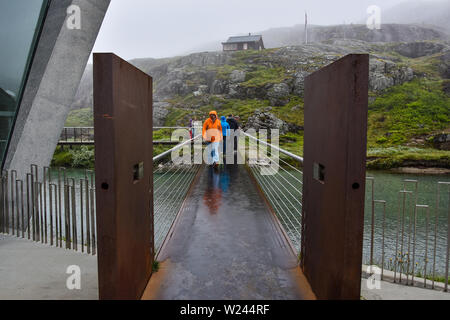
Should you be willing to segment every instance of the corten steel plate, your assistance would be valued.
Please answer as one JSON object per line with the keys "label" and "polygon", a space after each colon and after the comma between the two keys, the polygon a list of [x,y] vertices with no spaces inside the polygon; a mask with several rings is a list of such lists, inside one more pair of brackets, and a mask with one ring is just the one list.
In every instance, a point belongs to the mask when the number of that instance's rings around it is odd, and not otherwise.
{"label": "corten steel plate", "polygon": [[100,299],[140,299],[150,277],[153,257],[153,213],[152,128],[152,78],[127,62],[110,53],[94,54],[94,104],[96,163],[96,185],[98,248],[98,261],[99,295]]}
{"label": "corten steel plate", "polygon": [[305,83],[305,114],[303,196],[302,268],[318,299],[360,299],[365,186],[365,171],[367,140],[368,88],[369,56],[365,54],[351,54],[308,76]]}

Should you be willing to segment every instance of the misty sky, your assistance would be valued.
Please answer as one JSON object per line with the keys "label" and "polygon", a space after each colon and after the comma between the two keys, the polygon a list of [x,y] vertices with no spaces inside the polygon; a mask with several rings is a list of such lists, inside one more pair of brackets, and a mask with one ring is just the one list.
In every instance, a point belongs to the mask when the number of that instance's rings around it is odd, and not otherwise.
{"label": "misty sky", "polygon": [[400,3],[415,0],[112,0],[93,52],[113,52],[126,59],[145,57],[151,57],[158,58],[184,54],[207,43],[214,41],[224,41],[231,35],[262,31],[270,28],[291,26],[304,23],[304,11],[308,12],[309,24],[327,25],[347,23],[360,23],[366,19],[366,10],[369,5],[376,4],[384,10]]}

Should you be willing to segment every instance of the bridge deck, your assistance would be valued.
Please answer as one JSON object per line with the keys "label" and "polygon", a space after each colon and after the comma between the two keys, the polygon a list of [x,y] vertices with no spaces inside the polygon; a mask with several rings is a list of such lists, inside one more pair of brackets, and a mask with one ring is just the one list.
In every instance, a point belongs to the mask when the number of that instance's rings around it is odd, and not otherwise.
{"label": "bridge deck", "polygon": [[297,259],[260,194],[250,178],[249,174],[243,166],[232,165],[215,170],[209,167],[203,169],[196,184],[187,199],[171,237],[164,246],[158,258],[161,263],[159,271],[153,275],[144,294],[143,299],[282,299],[313,299],[314,295],[311,290],[308,283],[297,264]]}

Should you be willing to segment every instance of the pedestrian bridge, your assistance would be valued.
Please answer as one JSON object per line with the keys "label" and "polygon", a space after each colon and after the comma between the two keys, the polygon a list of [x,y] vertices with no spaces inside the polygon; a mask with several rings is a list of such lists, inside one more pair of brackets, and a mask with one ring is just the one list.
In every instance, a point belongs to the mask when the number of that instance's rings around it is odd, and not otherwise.
{"label": "pedestrian bridge", "polygon": [[183,204],[177,220],[169,234],[159,253],[160,270],[153,275],[144,294],[142,299],[243,299],[247,300],[258,299],[313,299],[314,295],[299,266],[298,255],[275,215],[271,210],[245,165],[224,165],[217,169],[203,165],[199,170]]}

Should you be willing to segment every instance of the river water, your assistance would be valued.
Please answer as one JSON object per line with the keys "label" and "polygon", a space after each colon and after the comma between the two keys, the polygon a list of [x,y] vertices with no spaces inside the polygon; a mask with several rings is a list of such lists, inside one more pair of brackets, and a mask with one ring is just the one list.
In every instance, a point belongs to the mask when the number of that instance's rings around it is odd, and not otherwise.
{"label": "river water", "polygon": [[[439,210],[436,210],[437,193],[438,183],[442,181],[450,182],[450,175],[432,175],[398,174],[380,171],[368,171],[367,176],[375,177],[374,188],[374,200],[386,200],[385,237],[385,267],[391,269],[395,259],[395,247],[399,255],[399,259],[405,261],[408,253],[412,264],[412,255],[415,254],[415,270],[423,274],[425,266],[425,258],[427,258],[427,275],[433,272],[434,255],[436,258],[436,274],[444,275],[447,244],[448,221],[449,207],[449,187],[441,186]],[[371,225],[372,208],[371,203],[371,183],[368,181],[366,189],[365,224],[364,241],[364,252],[363,259],[366,264],[370,263]],[[375,208],[374,241],[374,263],[381,265],[382,252],[383,216],[383,204],[376,204]],[[414,220],[415,194],[405,194],[399,193],[400,190],[415,191],[415,185],[412,181],[405,183],[405,179],[418,181],[417,204],[430,206],[427,208],[416,208],[416,247],[414,253]]]}
{"label": "river water", "polygon": [[[436,211],[436,203],[438,182],[443,181],[450,182],[450,175],[433,175],[399,174],[381,171],[368,171],[367,176],[374,177],[374,200],[386,200],[386,209],[384,235],[384,249],[385,253],[384,264],[387,269],[392,269],[395,258],[395,248],[404,258],[409,251],[412,264],[414,233],[414,212],[415,194],[405,194],[405,209],[403,215],[403,195],[398,192],[404,188],[404,179],[418,180],[417,204],[429,206],[428,217],[426,208],[418,208],[416,212],[416,222],[415,271],[423,274],[425,266],[425,256],[427,256],[427,274],[432,273],[434,260],[437,275],[443,275],[445,271],[449,206],[449,188],[441,185],[440,208]],[[371,198],[371,182],[367,181],[366,194],[363,264],[369,264],[370,260],[371,232],[371,217],[372,213]],[[374,242],[374,263],[380,265],[382,260],[383,208],[378,202],[375,206]],[[290,171],[291,176],[285,175],[292,185],[286,184],[286,187],[290,189],[295,196],[295,191],[293,187],[301,190],[301,186],[292,176],[303,179],[298,172]],[[78,180],[85,178],[85,170],[67,169],[67,176]],[[410,182],[405,185],[407,191],[415,191],[415,184]],[[297,237],[298,233],[291,230],[289,226],[285,226],[289,235]],[[163,219],[158,219],[158,223],[167,224]],[[160,178],[160,174],[156,174],[155,179]],[[185,179],[190,182],[192,176]],[[173,213],[168,219],[173,220]],[[428,223],[428,238],[427,235],[427,221]],[[181,203],[182,199],[176,199]],[[155,229],[159,226],[155,225]]]}

